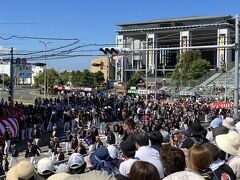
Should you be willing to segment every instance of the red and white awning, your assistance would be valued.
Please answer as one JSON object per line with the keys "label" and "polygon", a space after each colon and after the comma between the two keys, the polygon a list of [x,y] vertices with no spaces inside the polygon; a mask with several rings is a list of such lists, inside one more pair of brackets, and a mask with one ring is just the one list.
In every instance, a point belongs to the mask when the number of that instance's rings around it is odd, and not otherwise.
{"label": "red and white awning", "polygon": [[19,131],[19,127],[18,120],[15,118],[7,118],[5,119],[0,119],[0,136],[2,136],[3,138],[7,125],[10,129],[12,139],[13,138],[19,137],[18,136]]}

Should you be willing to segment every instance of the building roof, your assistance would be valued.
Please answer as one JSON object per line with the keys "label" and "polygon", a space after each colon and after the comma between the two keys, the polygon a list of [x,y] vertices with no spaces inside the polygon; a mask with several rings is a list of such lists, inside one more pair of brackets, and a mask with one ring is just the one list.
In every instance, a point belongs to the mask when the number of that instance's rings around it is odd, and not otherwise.
{"label": "building roof", "polygon": [[122,27],[126,26],[135,25],[151,24],[158,23],[175,22],[182,21],[180,22],[187,21],[195,21],[212,20],[224,20],[234,18],[230,15],[224,15],[220,16],[192,16],[188,17],[172,18],[165,18],[156,20],[152,20],[143,22],[137,22],[121,23],[116,25]]}
{"label": "building roof", "polygon": [[210,27],[219,26],[217,27],[222,26],[226,26],[230,24],[226,23],[220,23],[218,24],[207,24],[197,25],[181,26],[165,27],[160,27],[156,28],[152,27],[146,28],[147,27],[143,28],[139,27],[131,28],[127,28],[122,30],[118,30],[115,32],[136,32],[151,31],[166,30],[179,29],[196,28]]}

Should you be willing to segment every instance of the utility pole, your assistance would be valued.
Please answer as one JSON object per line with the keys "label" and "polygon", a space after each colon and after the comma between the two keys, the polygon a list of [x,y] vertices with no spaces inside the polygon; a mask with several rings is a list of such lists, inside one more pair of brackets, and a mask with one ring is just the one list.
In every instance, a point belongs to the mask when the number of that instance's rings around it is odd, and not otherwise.
{"label": "utility pole", "polygon": [[234,116],[235,118],[238,114],[238,108],[239,92],[239,17],[240,16],[236,15],[235,24],[235,81],[234,98]]}
{"label": "utility pole", "polygon": [[47,58],[46,54],[47,48],[47,44],[54,43],[52,42],[37,41],[39,42],[43,44],[44,44],[44,53],[45,51],[44,56],[45,62],[46,66],[45,64],[44,79],[44,100],[46,98],[46,94],[48,94],[48,90],[47,77]]}
{"label": "utility pole", "polygon": [[14,74],[13,61],[13,48],[11,47],[10,53],[11,57],[10,64],[10,80],[9,95],[9,101],[12,105],[14,102],[14,84],[13,86],[14,76],[13,78]]}
{"label": "utility pole", "polygon": [[[155,100],[157,100],[157,58],[155,57],[154,60],[155,58],[155,63],[154,61],[155,67],[155,95],[154,93],[155,97]],[[155,56],[155,52],[154,55]]]}

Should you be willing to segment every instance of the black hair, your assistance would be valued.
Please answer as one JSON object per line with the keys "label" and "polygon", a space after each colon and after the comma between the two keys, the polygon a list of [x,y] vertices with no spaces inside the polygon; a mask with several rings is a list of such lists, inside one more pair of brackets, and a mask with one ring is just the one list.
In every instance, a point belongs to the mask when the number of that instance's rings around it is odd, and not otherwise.
{"label": "black hair", "polygon": [[126,141],[122,141],[120,144],[120,148],[122,153],[128,158],[134,158],[135,154],[135,146],[133,142],[134,141],[127,140]]}
{"label": "black hair", "polygon": [[150,132],[149,134],[149,138],[151,142],[151,145],[161,145],[163,141],[163,137],[161,133],[158,131],[153,131],[155,132]]}
{"label": "black hair", "polygon": [[149,144],[149,139],[146,133],[141,132],[137,132],[133,134],[133,139],[134,143],[139,145],[140,147],[143,146],[148,146]]}

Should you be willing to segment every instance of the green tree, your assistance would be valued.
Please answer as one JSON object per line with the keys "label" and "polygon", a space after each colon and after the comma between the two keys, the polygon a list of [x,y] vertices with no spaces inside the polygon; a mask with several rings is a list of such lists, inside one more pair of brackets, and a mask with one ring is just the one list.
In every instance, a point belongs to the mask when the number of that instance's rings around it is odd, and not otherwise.
{"label": "green tree", "polygon": [[94,79],[94,84],[95,88],[97,86],[101,86],[99,85],[103,84],[105,79],[104,78],[104,73],[100,71],[99,71],[95,73],[93,73]]}
{"label": "green tree", "polygon": [[181,53],[181,55],[179,57],[179,62],[177,63],[173,72],[172,78],[175,80],[191,80],[200,78],[203,75],[209,71],[210,67],[210,62],[206,60],[202,59],[200,51],[188,51]]}
{"label": "green tree", "polygon": [[3,78],[2,75],[1,76],[0,80],[0,84],[3,84],[3,80],[4,78],[4,85],[7,86],[10,82],[10,77],[6,74],[5,73]]}
{"label": "green tree", "polygon": [[210,62],[204,59],[199,59],[195,61],[194,61],[191,66],[190,68],[191,70],[190,77],[192,77],[194,79],[198,79],[208,72],[210,68],[211,65]]}
{"label": "green tree", "polygon": [[72,85],[75,87],[83,86],[82,77],[83,77],[83,73],[82,72],[78,70],[79,71],[72,71],[71,75],[72,77],[71,82],[72,80]]}
{"label": "green tree", "polygon": [[[53,69],[48,69],[47,72],[47,83],[48,87],[49,87],[57,85],[61,85],[62,83],[62,81],[60,77],[58,72],[55,69],[51,68]],[[38,88],[41,86],[44,87],[45,69],[44,71],[37,76],[35,78],[35,87]]]}
{"label": "green tree", "polygon": [[71,80],[72,74],[73,73],[68,71],[64,71],[59,74],[60,78],[62,81],[62,85],[68,85],[68,84]]}
{"label": "green tree", "polygon": [[135,72],[134,73],[131,77],[127,82],[126,86],[128,87],[126,88],[130,88],[132,86],[136,86],[139,80],[140,80],[144,73],[139,71]]}
{"label": "green tree", "polygon": [[83,72],[82,80],[83,86],[88,87],[93,87],[94,85],[94,77],[93,73],[92,73],[87,69],[86,68]]}

